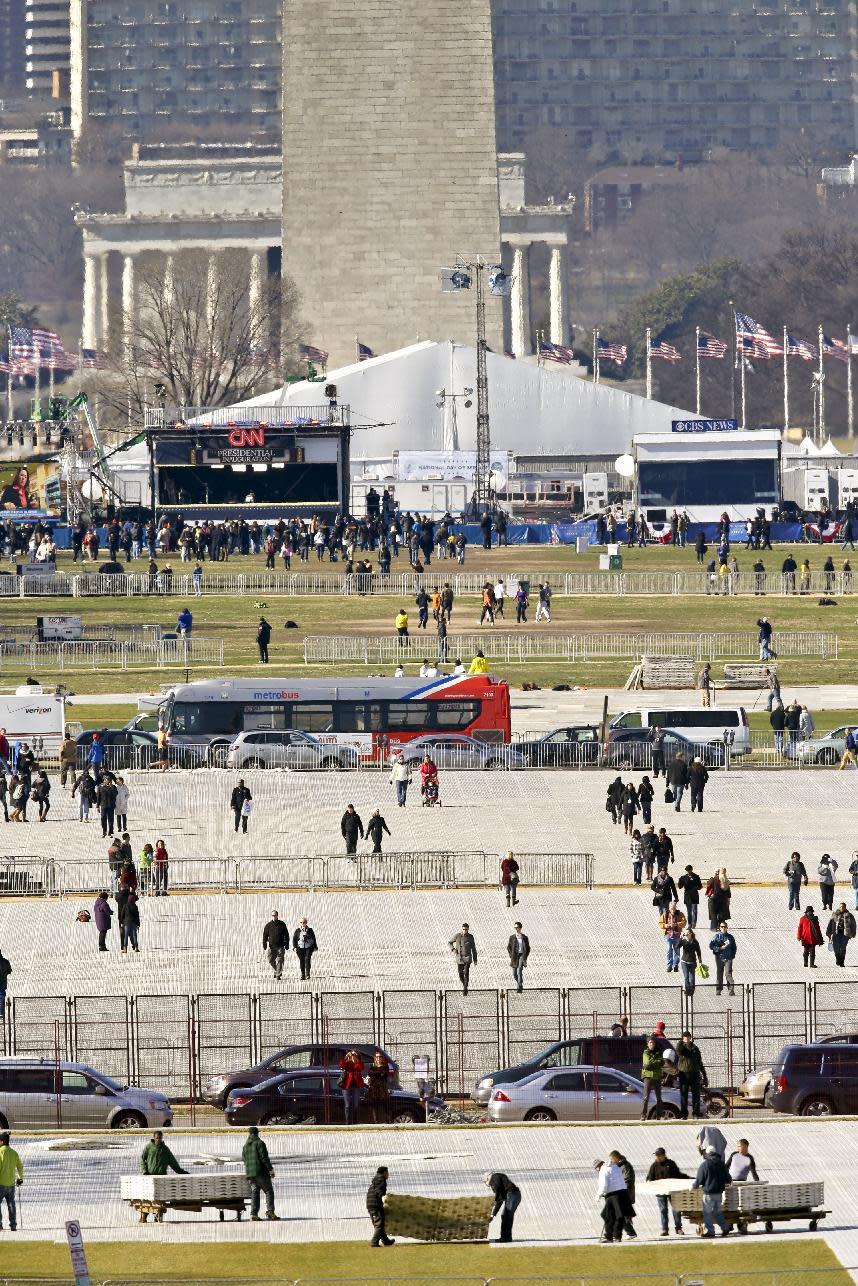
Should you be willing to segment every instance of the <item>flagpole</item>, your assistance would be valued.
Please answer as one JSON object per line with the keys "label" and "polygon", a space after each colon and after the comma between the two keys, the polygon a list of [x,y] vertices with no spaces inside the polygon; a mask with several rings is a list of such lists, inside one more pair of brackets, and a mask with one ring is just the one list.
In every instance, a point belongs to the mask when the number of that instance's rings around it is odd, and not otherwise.
{"label": "flagpole", "polygon": [[746,371],[745,364],[746,360],[744,350],[740,353],[740,386],[741,408],[741,427],[743,431],[746,429]]}
{"label": "flagpole", "polygon": [[12,365],[13,364],[12,353],[11,326],[7,325],[7,334],[8,360],[10,369],[7,375],[7,413],[8,419],[11,423],[14,417],[13,408]]}
{"label": "flagpole", "polygon": [[701,379],[700,356],[699,343],[700,329],[699,324],[696,328],[695,339],[696,367],[695,377],[696,379],[696,413],[699,418],[701,414]]}
{"label": "flagpole", "polygon": [[789,343],[787,327],[783,326],[783,386],[784,408],[784,431],[788,431],[790,424],[789,397],[788,354]]}
{"label": "flagpole", "polygon": [[598,345],[599,333],[598,328],[593,328],[593,384],[598,383],[600,373],[599,368]]}
{"label": "flagpole", "polygon": [[358,337],[356,334],[354,338],[355,342],[355,354],[356,364],[360,362],[359,342]]}
{"label": "flagpole", "polygon": [[852,324],[849,323],[847,331],[847,426],[849,439],[854,439],[854,407],[852,373]]}
{"label": "flagpole", "polygon": [[[54,366],[55,356],[53,351],[50,356],[49,375],[49,399],[53,399],[54,393]],[[50,411],[50,405],[48,409]]]}
{"label": "flagpole", "polygon": [[542,355],[542,345],[544,333],[542,330],[537,330],[537,367],[542,368],[543,353]]}
{"label": "flagpole", "polygon": [[824,382],[825,377],[824,370],[824,355],[823,351],[824,339],[823,325],[819,324],[818,331],[819,365],[818,370],[818,445],[822,445],[825,428]]}
{"label": "flagpole", "polygon": [[735,376],[737,345],[736,344],[736,319],[734,302],[731,298],[729,302],[732,320],[732,335],[731,376],[731,419],[735,419]]}
{"label": "flagpole", "polygon": [[646,328],[646,396],[647,400],[651,400],[652,396],[652,379],[651,356],[651,329],[648,325]]}
{"label": "flagpole", "polygon": [[34,388],[35,396],[35,402],[34,415],[36,419],[41,419],[41,409],[40,405],[41,395],[40,389],[41,369],[41,353],[37,346],[35,346],[35,357],[34,361],[35,377],[35,384]]}

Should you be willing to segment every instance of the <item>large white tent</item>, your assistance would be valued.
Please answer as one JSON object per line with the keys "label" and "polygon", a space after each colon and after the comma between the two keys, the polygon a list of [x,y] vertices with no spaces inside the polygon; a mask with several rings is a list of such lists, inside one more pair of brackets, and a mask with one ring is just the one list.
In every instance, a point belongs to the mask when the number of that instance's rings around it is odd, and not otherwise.
{"label": "large white tent", "polygon": [[[469,408],[457,397],[455,434],[448,396],[439,408],[439,390],[457,394],[476,387],[476,350],[454,342],[425,342],[328,372],[325,382],[300,381],[234,406],[236,418],[266,418],[265,408],[327,406],[325,383],[335,383],[339,402],[350,407],[353,426],[374,426],[354,435],[352,458],[389,458],[393,451],[475,450],[476,442],[476,396]],[[531,455],[618,455],[630,449],[634,435],[670,432],[672,420],[693,418],[693,413],[581,378],[553,363],[543,367],[489,353],[487,359],[492,450]]]}

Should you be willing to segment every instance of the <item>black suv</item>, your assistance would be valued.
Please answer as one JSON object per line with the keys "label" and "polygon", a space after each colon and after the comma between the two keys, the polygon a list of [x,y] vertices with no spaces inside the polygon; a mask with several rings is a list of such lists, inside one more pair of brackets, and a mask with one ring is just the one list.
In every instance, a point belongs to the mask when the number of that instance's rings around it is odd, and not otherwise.
{"label": "black suv", "polygon": [[[318,1067],[338,1068],[340,1062],[350,1050],[356,1050],[362,1055],[365,1065],[371,1063],[378,1046],[351,1042],[324,1045],[317,1043],[287,1047],[275,1053],[251,1068],[214,1076],[208,1080],[202,1090],[203,1101],[223,1109],[232,1090],[251,1088],[282,1072],[303,1071]],[[397,1062],[382,1048],[388,1062],[391,1087],[399,1088],[399,1070]]]}
{"label": "black suv", "polygon": [[[552,1044],[524,1063],[493,1072],[480,1079],[471,1094],[473,1101],[487,1105],[496,1085],[516,1083],[532,1073],[551,1067],[570,1067],[580,1065],[592,1065],[619,1070],[639,1079],[648,1035],[612,1037],[601,1035],[574,1038]],[[673,1049],[671,1041],[659,1037],[657,1043],[662,1050]]]}
{"label": "black suv", "polygon": [[811,1116],[823,1116],[858,1113],[858,1046],[849,1044],[817,1043],[788,1045],[781,1050],[772,1069],[772,1077],[766,1096],[765,1104],[777,1112]]}

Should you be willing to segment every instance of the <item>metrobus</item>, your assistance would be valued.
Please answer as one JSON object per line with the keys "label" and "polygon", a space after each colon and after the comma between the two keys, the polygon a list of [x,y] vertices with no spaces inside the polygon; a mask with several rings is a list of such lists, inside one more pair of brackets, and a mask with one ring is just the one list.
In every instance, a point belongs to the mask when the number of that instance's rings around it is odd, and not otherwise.
{"label": "metrobus", "polygon": [[174,686],[159,709],[172,745],[227,746],[240,732],[302,730],[324,743],[351,746],[367,759],[423,735],[442,732],[469,735],[486,742],[506,744],[511,740],[511,717],[508,683],[488,675],[461,675],[434,679],[350,678],[336,680],[279,678],[206,680]]}

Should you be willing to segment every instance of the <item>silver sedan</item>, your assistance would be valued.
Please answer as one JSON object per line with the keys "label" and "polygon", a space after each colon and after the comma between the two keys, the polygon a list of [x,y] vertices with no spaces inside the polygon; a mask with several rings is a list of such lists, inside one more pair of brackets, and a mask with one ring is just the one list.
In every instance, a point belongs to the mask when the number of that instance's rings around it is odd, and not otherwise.
{"label": "silver sedan", "polygon": [[[642,1111],[644,1087],[641,1081],[615,1069],[589,1066],[554,1067],[534,1073],[516,1083],[503,1085],[494,1090],[488,1104],[488,1116],[493,1122],[607,1120],[640,1119]],[[679,1093],[675,1090],[662,1088],[662,1118],[678,1118],[681,1114]],[[652,1105],[647,1113],[651,1119],[656,1113]]]}
{"label": "silver sedan", "polygon": [[858,734],[858,729],[853,725],[844,725],[833,730],[815,735],[807,739],[798,739],[790,743],[785,733],[785,757],[804,763],[831,765],[839,763],[845,749],[847,733],[851,731],[854,735]]}
{"label": "silver sedan", "polygon": [[525,768],[526,758],[513,747],[501,743],[485,742],[463,734],[440,734],[420,737],[407,742],[399,751],[395,750],[390,755],[391,762],[400,753],[405,761],[418,766],[427,751],[439,769],[486,769]]}

